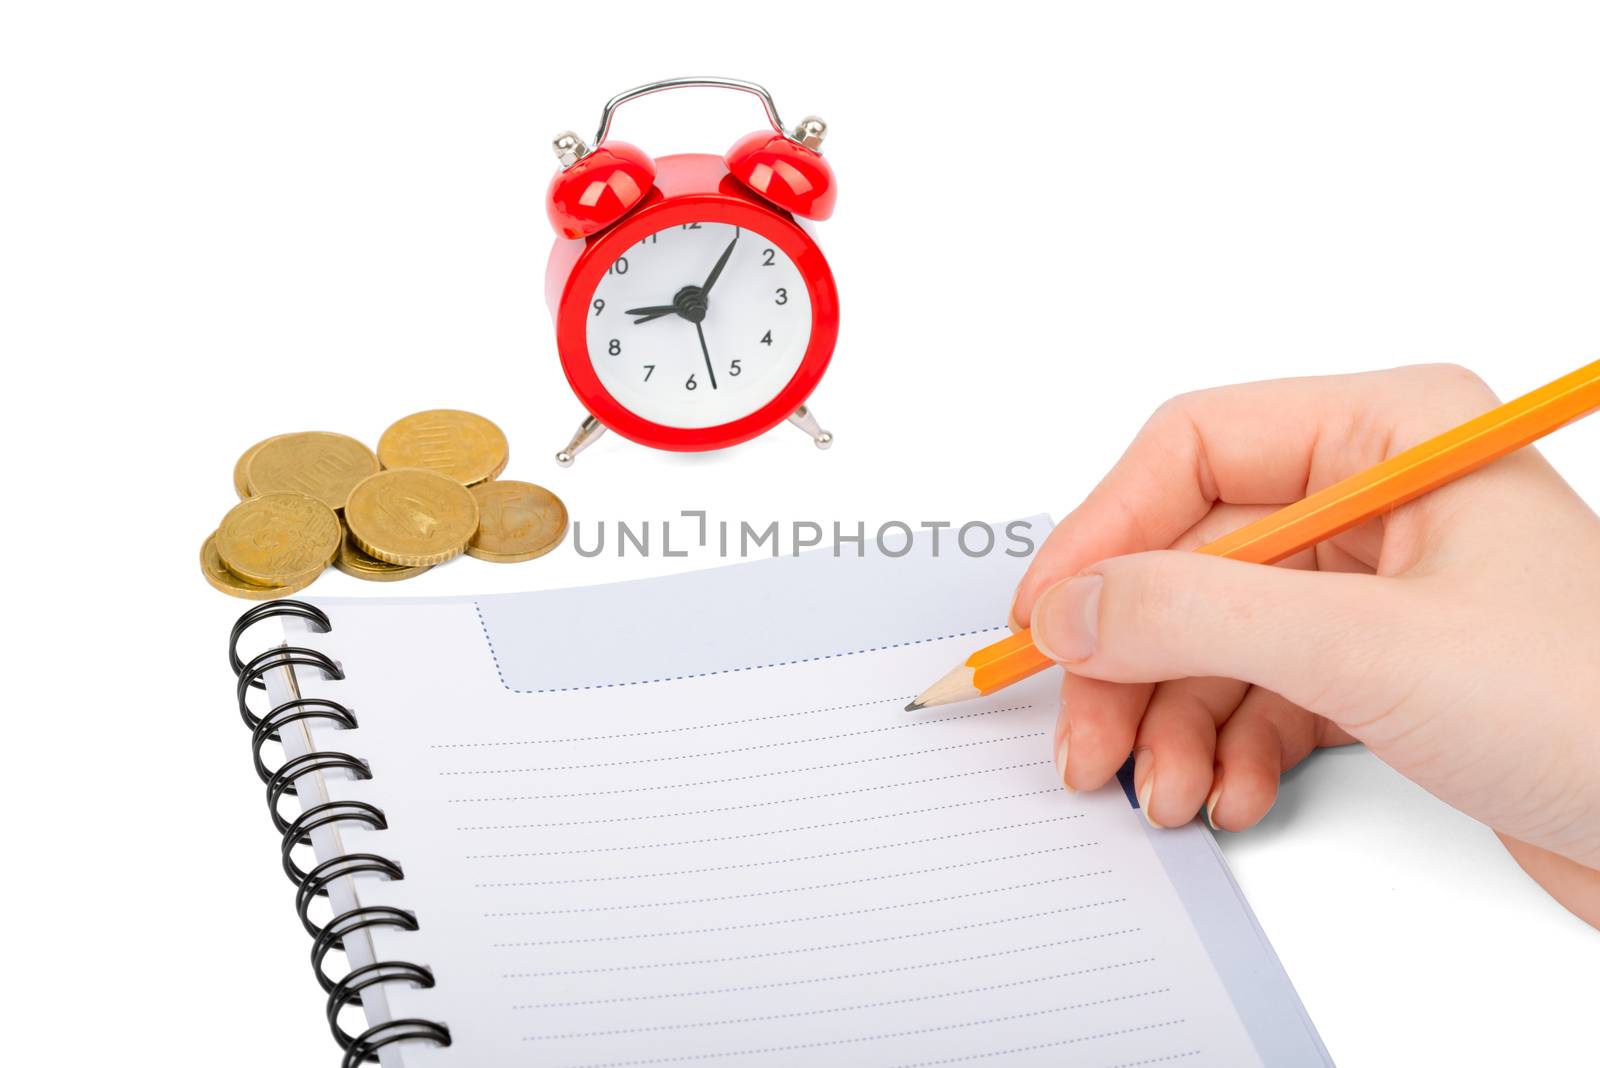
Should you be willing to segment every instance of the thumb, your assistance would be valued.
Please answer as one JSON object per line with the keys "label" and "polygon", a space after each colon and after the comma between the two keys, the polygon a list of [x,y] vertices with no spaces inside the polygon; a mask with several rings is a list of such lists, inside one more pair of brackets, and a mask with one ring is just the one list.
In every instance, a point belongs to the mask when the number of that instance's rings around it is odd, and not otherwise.
{"label": "thumb", "polygon": [[1034,606],[1031,627],[1036,646],[1075,674],[1114,682],[1150,682],[1183,677],[1220,676],[1254,683],[1345,726],[1365,723],[1368,712],[1389,708],[1404,695],[1418,666],[1419,617],[1401,581],[1369,575],[1287,569],[1233,561],[1193,552],[1159,551],[1107,559],[1045,590]]}

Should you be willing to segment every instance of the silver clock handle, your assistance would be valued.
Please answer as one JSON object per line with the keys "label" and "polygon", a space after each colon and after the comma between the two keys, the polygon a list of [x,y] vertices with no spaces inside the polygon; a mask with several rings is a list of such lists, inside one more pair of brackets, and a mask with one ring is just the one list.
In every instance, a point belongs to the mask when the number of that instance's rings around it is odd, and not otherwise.
{"label": "silver clock handle", "polygon": [[599,126],[592,144],[599,145],[605,141],[616,109],[626,102],[640,97],[678,88],[727,88],[751,94],[759,99],[774,130],[789,139],[799,142],[799,138],[785,130],[771,95],[763,86],[752,82],[735,79],[708,77],[682,77],[652,82],[619,93],[605,104]]}

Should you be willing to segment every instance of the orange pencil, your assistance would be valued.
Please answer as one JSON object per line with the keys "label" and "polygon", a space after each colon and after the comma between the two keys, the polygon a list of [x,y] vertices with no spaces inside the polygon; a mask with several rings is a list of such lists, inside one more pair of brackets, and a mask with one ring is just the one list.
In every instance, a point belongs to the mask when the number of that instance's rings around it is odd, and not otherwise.
{"label": "orange pencil", "polygon": [[[1251,563],[1272,564],[1473,471],[1600,408],[1600,360],[1567,375],[1201,547],[1195,551]],[[989,695],[1053,665],[1038,649],[1025,629],[979,650],[908,704],[907,711]]]}

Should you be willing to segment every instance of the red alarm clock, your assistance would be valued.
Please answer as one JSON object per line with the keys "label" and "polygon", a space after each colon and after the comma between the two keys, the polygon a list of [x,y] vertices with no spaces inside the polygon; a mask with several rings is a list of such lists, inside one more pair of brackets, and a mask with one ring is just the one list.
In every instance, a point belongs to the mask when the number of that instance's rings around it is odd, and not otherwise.
{"label": "red alarm clock", "polygon": [[[838,329],[838,301],[833,275],[823,254],[802,221],[829,218],[836,198],[834,175],[819,150],[826,126],[811,116],[786,133],[770,94],[758,84],[728,79],[681,78],[647,84],[619,94],[605,105],[593,148],[568,132],[553,142],[562,167],[549,187],[547,212],[559,236],[549,260],[546,285],[563,371],[589,415],[557,460],[563,467],[608,428],[639,444],[674,451],[712,450],[739,444],[787,419],[808,433],[820,449],[833,442],[804,404],[831,360]],[[637,147],[607,137],[616,108],[633,98],[680,87],[721,87],[754,94],[763,104],[771,126],[740,139],[725,155],[683,154],[653,159]]]}

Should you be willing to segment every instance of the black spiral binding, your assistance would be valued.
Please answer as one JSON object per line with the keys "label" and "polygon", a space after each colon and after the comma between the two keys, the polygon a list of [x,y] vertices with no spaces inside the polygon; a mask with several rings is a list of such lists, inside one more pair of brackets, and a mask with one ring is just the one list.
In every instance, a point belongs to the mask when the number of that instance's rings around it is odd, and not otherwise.
{"label": "black spiral binding", "polygon": [[344,947],[344,939],[358,930],[382,926],[415,932],[419,923],[410,911],[388,906],[364,906],[342,912],[320,926],[309,915],[316,897],[327,896],[329,884],[340,877],[362,873],[402,880],[402,867],[386,857],[369,853],[341,854],[304,871],[293,859],[294,846],[309,843],[314,830],[340,822],[360,823],[375,830],[388,828],[383,811],[364,801],[332,801],[305,807],[291,820],[278,808],[284,795],[296,794],[295,779],[312,771],[342,769],[361,779],[372,777],[366,762],[346,752],[319,750],[288,759],[275,768],[268,768],[262,750],[267,741],[279,741],[282,728],[299,721],[320,720],[345,730],[357,727],[356,717],[342,703],[320,698],[296,698],[257,715],[247,700],[253,690],[265,690],[265,673],[278,668],[309,667],[320,671],[329,679],[344,679],[342,668],[321,651],[289,645],[274,647],[246,662],[238,654],[238,641],[252,625],[270,617],[298,617],[322,633],[333,630],[327,615],[315,606],[292,600],[276,600],[254,606],[236,621],[229,640],[229,663],[237,678],[236,696],[240,715],[251,731],[252,761],[265,787],[270,816],[281,837],[283,871],[296,886],[296,911],[312,939],[311,962],[316,979],[328,996],[326,1012],[330,1030],[344,1053],[340,1068],[350,1068],[375,1060],[383,1047],[418,1040],[448,1047],[453,1042],[447,1026],[434,1021],[409,1018],[386,1021],[352,1036],[338,1024],[344,1007],[361,1005],[363,991],[380,983],[400,982],[425,989],[434,987],[434,977],[427,967],[404,961],[382,961],[354,968],[337,981],[323,969],[327,953]]}

